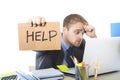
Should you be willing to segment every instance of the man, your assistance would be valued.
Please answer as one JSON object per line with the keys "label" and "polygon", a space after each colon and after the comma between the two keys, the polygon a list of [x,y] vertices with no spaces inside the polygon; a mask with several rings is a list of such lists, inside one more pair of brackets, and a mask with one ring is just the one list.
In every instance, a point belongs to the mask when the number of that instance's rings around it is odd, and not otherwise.
{"label": "man", "polygon": [[[83,35],[84,33],[91,38],[95,38],[96,36],[95,32],[95,28],[94,27],[89,25],[87,21],[80,15],[76,14],[69,14],[71,15],[66,16],[63,22],[63,30],[61,36],[61,50],[56,50],[40,51],[36,51],[36,69],[51,68],[49,67],[57,68],[57,64],[58,65],[64,64],[69,67],[74,67],[74,64],[71,58],[71,56],[73,56],[79,61],[77,62],[82,62],[84,53],[85,44],[85,40],[83,39]],[[41,18],[41,22],[40,24],[41,26],[44,22],[44,18]]]}

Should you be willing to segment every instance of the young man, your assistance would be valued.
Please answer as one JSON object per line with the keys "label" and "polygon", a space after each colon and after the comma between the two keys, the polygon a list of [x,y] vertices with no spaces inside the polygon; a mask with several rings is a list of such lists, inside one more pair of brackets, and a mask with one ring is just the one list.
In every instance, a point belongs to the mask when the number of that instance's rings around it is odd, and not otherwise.
{"label": "young man", "polygon": [[[83,34],[85,34],[91,38],[95,38],[96,36],[95,32],[95,28],[89,25],[88,23],[81,15],[77,14],[71,14],[67,16],[66,16],[63,22],[63,30],[61,36],[61,50],[57,50],[41,51],[36,51],[36,69],[51,68],[49,67],[57,68],[57,65],[65,64],[66,65],[69,67],[74,67],[74,64],[71,58],[71,56],[77,57],[75,58],[80,62],[82,62],[84,53],[85,44],[85,40],[83,38]],[[44,19],[41,19],[41,26],[44,22]]]}

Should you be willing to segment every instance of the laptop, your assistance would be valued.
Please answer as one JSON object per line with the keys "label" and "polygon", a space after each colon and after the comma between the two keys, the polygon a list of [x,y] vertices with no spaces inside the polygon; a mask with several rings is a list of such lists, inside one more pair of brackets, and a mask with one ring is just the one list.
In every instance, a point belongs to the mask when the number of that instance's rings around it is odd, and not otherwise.
{"label": "laptop", "polygon": [[[102,74],[111,72],[118,71],[120,70],[120,39],[119,37],[115,37],[113,38],[103,38],[87,39],[86,41],[85,50],[83,58],[83,62],[85,62],[90,65],[89,72],[89,76],[93,76],[94,74],[94,67],[96,60],[98,63],[98,74]],[[68,74],[75,75],[75,70],[76,69],[72,68],[68,71],[65,72]]]}
{"label": "laptop", "polygon": [[89,64],[90,66],[89,70],[89,74],[90,76],[94,75],[94,68],[97,61],[98,67],[97,65],[98,69],[98,74],[101,74],[110,72],[119,71],[120,69],[120,37],[112,37],[110,38],[102,38],[96,39],[98,38],[94,39],[90,39],[86,40],[86,45],[84,54],[83,61]]}

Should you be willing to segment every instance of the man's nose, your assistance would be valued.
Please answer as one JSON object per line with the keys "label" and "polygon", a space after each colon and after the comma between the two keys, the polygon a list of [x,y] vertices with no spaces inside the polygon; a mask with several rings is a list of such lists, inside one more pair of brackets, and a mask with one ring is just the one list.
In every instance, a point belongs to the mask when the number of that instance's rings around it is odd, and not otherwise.
{"label": "man's nose", "polygon": [[78,36],[79,39],[82,39],[83,38],[83,34],[81,32]]}

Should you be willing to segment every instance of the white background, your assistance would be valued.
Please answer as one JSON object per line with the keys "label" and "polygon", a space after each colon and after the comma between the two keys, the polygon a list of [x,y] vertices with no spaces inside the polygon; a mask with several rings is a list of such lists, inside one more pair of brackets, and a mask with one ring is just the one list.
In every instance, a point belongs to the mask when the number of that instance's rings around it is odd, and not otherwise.
{"label": "white background", "polygon": [[1,0],[0,3],[0,45],[0,72],[4,71],[20,69],[28,69],[28,66],[31,65],[35,65],[35,52],[31,51],[21,51],[19,50],[18,37],[18,28],[17,24],[23,22],[27,22],[29,18],[31,18],[34,16],[40,16],[45,17],[47,21],[59,21],[61,24],[61,28],[62,26],[62,22],[65,16],[72,13],[77,13],[85,17],[91,25],[93,25],[96,29],[96,33],[99,39],[100,38],[110,38],[110,23],[116,22],[120,22],[120,15],[119,6],[120,8],[119,0]]}

